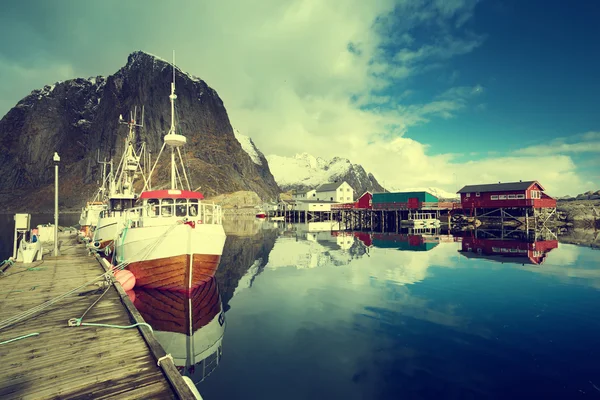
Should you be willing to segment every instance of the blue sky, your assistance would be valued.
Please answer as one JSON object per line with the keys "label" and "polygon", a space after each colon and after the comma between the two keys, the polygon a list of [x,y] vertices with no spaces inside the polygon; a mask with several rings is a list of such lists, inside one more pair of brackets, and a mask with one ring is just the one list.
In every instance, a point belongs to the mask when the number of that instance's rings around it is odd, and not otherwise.
{"label": "blue sky", "polygon": [[464,184],[538,178],[551,194],[562,195],[600,189],[600,145],[599,88],[600,55],[598,49],[600,4],[594,1],[482,0],[390,0],[325,2],[318,0],[280,0],[203,2],[181,1],[174,5],[159,1],[46,2],[12,0],[4,3],[0,24],[0,78],[0,116],[32,90],[62,80],[115,73],[125,63],[128,53],[141,49],[168,59],[175,48],[180,67],[202,78],[221,95],[234,127],[250,137],[264,153],[288,156],[303,152],[323,157],[342,156],[362,165],[380,180],[397,189],[435,187],[451,191]]}

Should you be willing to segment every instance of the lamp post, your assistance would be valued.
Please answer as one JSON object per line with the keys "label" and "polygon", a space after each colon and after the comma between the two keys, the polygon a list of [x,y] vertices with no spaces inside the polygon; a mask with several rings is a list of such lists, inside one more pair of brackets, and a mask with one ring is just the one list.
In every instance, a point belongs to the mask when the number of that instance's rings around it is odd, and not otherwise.
{"label": "lamp post", "polygon": [[54,256],[58,256],[58,220],[59,216],[58,207],[58,167],[60,160],[60,158],[57,152],[55,152],[53,158],[55,169],[55,213],[54,218],[55,216],[54,227]]}

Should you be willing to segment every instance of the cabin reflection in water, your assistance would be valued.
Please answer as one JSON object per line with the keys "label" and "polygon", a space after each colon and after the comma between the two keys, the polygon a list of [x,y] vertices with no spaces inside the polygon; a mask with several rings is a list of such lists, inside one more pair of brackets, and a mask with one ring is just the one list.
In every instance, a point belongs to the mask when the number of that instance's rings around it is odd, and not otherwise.
{"label": "cabin reflection in water", "polygon": [[202,381],[218,366],[222,356],[222,343],[225,327],[225,318],[217,283],[215,277],[209,277],[206,281],[195,289],[189,294],[172,291],[166,291],[146,289],[134,289],[134,304],[146,322],[152,326],[155,336],[167,354],[171,354],[175,364],[182,374],[191,378],[194,383],[198,383]]}
{"label": "cabin reflection in water", "polygon": [[558,247],[558,239],[550,232],[532,232],[528,233],[521,231],[515,231],[507,233],[506,231],[476,230],[469,233],[465,233],[462,239],[462,247],[459,251],[462,255],[468,258],[481,258],[503,263],[528,264],[540,265],[544,262],[549,252]]}
{"label": "cabin reflection in water", "polygon": [[433,249],[442,242],[452,242],[456,240],[452,235],[442,234],[439,229],[415,229],[410,228],[402,229],[396,233],[391,232],[377,233],[354,232],[355,237],[366,245],[364,246],[388,249],[395,249],[403,251],[429,251]]}

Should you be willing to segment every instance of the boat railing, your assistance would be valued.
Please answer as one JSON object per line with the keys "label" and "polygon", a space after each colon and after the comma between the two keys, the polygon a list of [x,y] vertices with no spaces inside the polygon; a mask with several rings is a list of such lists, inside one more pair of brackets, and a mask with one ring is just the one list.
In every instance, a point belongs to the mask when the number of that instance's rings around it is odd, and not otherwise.
{"label": "boat railing", "polygon": [[167,206],[165,213],[165,207],[159,207],[155,205],[147,205],[131,208],[124,211],[122,215],[125,219],[126,223],[129,227],[140,227],[146,225],[156,225],[152,222],[166,219],[175,220],[186,222],[190,221],[196,224],[211,224],[222,225],[222,210],[221,206],[213,203],[206,203],[200,202],[196,204],[191,204],[187,207],[175,209],[175,216],[172,211]]}

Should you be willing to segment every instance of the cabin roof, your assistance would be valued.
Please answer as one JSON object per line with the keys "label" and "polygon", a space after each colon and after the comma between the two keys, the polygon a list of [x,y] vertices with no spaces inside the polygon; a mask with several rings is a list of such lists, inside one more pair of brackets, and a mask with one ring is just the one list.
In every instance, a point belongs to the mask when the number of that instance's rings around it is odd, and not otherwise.
{"label": "cabin roof", "polygon": [[318,192],[336,191],[344,182],[335,182],[333,183],[329,183],[323,184],[316,188],[317,193]]}
{"label": "cabin roof", "polygon": [[140,199],[146,199],[155,198],[160,199],[164,198],[181,199],[181,198],[188,199],[197,199],[201,200],[205,197],[199,192],[185,190],[173,189],[166,189],[164,190],[160,190],[146,191],[141,193]]}
{"label": "cabin roof", "polygon": [[319,204],[341,204],[336,201],[324,200],[296,200],[297,203]]}
{"label": "cabin roof", "polygon": [[546,190],[536,181],[523,181],[521,182],[514,182],[491,184],[467,185],[461,189],[456,193],[486,192],[507,191],[515,191],[526,190],[535,184],[539,185],[542,190]]}

